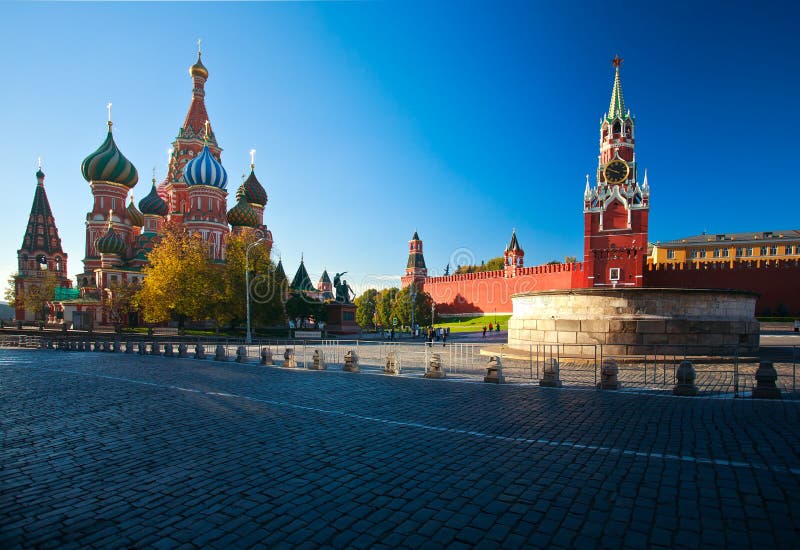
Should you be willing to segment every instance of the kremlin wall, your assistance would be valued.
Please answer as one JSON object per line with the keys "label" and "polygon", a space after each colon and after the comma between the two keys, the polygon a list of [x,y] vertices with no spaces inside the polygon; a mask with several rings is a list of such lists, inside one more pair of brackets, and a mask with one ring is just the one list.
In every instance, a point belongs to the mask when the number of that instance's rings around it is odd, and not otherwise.
{"label": "kremlin wall", "polygon": [[650,203],[650,188],[646,170],[640,184],[635,148],[635,118],[625,106],[620,77],[621,58],[614,59],[615,73],[609,109],[600,122],[600,150],[594,188],[587,177],[583,199],[584,227],[584,261],[524,267],[524,252],[514,231],[503,254],[505,267],[501,270],[434,277],[427,277],[422,241],[416,231],[409,243],[409,255],[402,286],[415,285],[417,289],[430,294],[439,314],[464,315],[471,314],[512,313],[512,295],[543,291],[582,289],[622,289],[631,288],[710,289],[750,291],[758,295],[755,307],[756,315],[800,315],[800,231],[749,233],[696,237],[654,245],[648,243],[648,222]]}

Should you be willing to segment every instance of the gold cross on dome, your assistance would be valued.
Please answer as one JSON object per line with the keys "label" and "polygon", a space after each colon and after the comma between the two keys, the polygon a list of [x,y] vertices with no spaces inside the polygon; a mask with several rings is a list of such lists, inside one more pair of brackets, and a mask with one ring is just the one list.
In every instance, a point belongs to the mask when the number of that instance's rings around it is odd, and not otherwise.
{"label": "gold cross on dome", "polygon": [[198,39],[197,41],[198,55],[201,55],[201,45],[202,39]]}
{"label": "gold cross on dome", "polygon": [[110,101],[107,105],[108,117],[108,121],[110,124],[111,120],[111,112],[112,104]]}

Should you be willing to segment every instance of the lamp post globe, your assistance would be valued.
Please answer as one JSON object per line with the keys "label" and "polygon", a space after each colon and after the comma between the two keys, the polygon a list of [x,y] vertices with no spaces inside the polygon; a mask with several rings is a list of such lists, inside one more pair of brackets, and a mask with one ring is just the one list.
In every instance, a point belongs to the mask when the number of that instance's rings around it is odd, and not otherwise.
{"label": "lamp post globe", "polygon": [[264,241],[264,237],[259,239],[247,246],[245,254],[245,283],[246,305],[246,343],[248,344],[252,343],[250,313],[250,296],[249,273],[249,254],[251,249]]}

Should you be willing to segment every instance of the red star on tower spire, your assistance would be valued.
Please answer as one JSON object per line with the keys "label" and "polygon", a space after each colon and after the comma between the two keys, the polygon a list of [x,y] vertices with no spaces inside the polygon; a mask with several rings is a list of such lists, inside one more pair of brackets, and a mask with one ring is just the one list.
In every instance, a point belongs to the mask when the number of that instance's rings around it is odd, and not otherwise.
{"label": "red star on tower spire", "polygon": [[623,58],[620,58],[618,53],[612,61],[612,63],[615,68],[619,68],[622,62],[623,62]]}

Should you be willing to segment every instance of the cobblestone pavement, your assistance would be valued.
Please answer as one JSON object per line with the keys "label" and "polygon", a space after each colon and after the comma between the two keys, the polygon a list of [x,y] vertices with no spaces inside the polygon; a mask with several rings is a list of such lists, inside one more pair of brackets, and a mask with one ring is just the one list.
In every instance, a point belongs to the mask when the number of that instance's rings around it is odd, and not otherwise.
{"label": "cobblestone pavement", "polygon": [[179,547],[457,547],[797,547],[800,518],[799,403],[741,399],[700,399],[433,380],[362,373],[322,372],[134,355],[3,349],[0,353],[0,409],[3,435],[0,478],[0,547],[81,547],[94,546]]}

